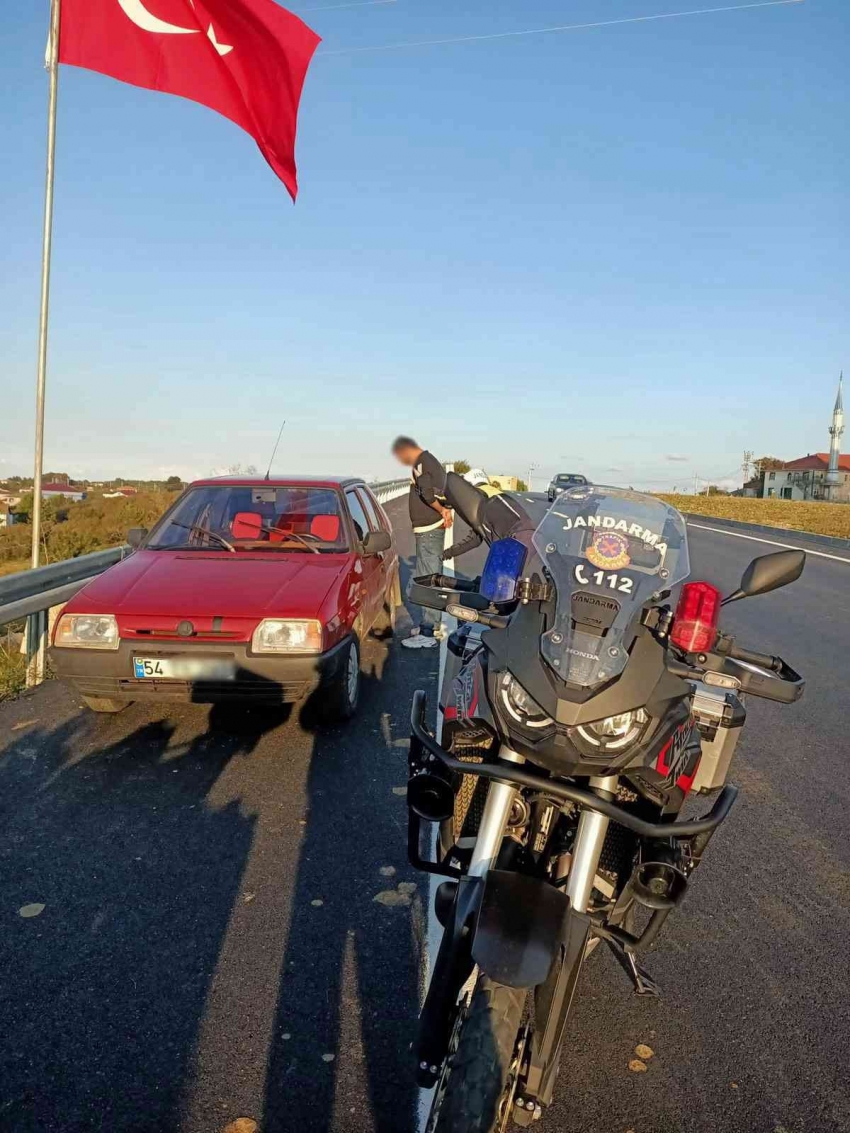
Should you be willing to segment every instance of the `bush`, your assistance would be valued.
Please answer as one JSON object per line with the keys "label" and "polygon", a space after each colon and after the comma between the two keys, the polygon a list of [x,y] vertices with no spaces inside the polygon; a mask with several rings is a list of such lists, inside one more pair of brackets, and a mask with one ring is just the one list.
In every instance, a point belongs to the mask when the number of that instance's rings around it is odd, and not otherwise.
{"label": "bush", "polygon": [[26,667],[25,658],[14,644],[14,640],[10,637],[5,641],[0,641],[0,701],[18,694],[24,687],[25,683]]}
{"label": "bush", "polygon": [[[95,497],[76,503],[54,500],[45,501],[42,513],[43,550],[42,563],[54,562],[122,544],[129,529],[136,526],[150,527],[174,500],[174,494],[161,490],[140,493],[134,496],[111,499]],[[31,525],[18,523],[0,531],[0,564],[29,560],[32,531]],[[31,496],[22,502],[21,511],[31,513]]]}

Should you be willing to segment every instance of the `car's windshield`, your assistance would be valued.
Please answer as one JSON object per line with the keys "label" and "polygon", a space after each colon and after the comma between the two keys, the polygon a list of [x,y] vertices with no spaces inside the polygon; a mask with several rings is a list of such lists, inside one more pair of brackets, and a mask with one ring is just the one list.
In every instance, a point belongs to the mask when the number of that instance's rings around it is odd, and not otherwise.
{"label": "car's windshield", "polygon": [[290,552],[304,554],[341,552],[348,549],[348,540],[338,493],[332,489],[304,486],[249,485],[204,485],[189,489],[170,514],[155,527],[146,544],[147,548],[157,550],[172,549],[225,552]]}
{"label": "car's windshield", "polygon": [[564,485],[573,484],[582,485],[587,483],[586,479],[583,475],[575,474],[559,474],[556,478],[556,482],[560,485]]}
{"label": "car's windshield", "polygon": [[689,572],[686,526],[680,513],[657,498],[618,488],[583,486],[569,488],[557,497],[532,539],[557,590],[555,618],[541,638],[541,652],[555,673],[566,682],[587,688],[602,684],[620,673],[627,663],[631,629],[643,605],[686,578]]}

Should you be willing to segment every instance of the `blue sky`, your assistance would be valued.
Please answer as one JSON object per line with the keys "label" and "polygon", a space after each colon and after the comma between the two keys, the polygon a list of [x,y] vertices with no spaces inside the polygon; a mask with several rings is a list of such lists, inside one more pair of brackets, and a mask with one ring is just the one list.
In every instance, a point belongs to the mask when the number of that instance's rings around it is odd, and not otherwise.
{"label": "blue sky", "polygon": [[[392,51],[316,56],[302,98],[298,155],[301,193],[295,208],[247,135],[203,107],[68,67],[61,73],[46,466],[88,476],[197,475],[236,462],[265,465],[282,416],[288,418],[277,469],[391,475],[389,440],[410,431],[444,460],[462,456],[492,472],[579,469],[602,481],[660,488],[733,473],[745,448],[787,457],[823,449],[839,368],[850,369],[848,45],[850,16],[845,0],[808,0],[801,4],[544,35]],[[0,53],[3,174],[0,180],[0,475],[31,470],[46,94],[43,58],[48,4],[18,1],[6,15]],[[328,50],[621,18],[702,6],[674,0],[400,0],[385,4],[305,14]]]}

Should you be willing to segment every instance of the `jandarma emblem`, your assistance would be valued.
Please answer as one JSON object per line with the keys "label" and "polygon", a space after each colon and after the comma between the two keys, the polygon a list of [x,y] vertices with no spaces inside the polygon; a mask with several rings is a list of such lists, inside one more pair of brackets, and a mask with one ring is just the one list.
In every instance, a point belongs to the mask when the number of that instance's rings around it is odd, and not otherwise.
{"label": "jandarma emblem", "polygon": [[631,561],[627,538],[615,532],[598,531],[594,535],[591,543],[587,548],[585,553],[588,560],[594,565],[601,568],[613,570],[618,570],[628,566]]}

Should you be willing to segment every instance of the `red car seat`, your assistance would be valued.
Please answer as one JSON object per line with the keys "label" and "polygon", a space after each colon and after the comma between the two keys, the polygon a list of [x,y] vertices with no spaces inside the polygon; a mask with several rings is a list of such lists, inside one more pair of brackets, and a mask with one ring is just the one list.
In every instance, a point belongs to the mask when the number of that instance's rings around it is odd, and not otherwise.
{"label": "red car seat", "polygon": [[239,512],[233,518],[231,525],[231,533],[235,539],[261,539],[263,535],[263,521],[260,514],[251,512]]}
{"label": "red car seat", "polygon": [[340,523],[339,515],[317,515],[312,518],[310,529],[310,533],[318,539],[327,543],[336,543],[339,537]]}

